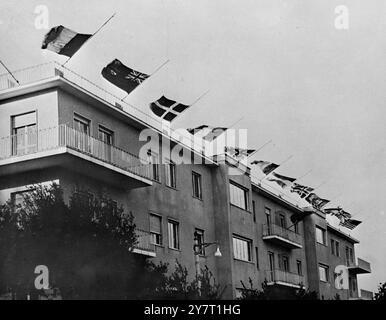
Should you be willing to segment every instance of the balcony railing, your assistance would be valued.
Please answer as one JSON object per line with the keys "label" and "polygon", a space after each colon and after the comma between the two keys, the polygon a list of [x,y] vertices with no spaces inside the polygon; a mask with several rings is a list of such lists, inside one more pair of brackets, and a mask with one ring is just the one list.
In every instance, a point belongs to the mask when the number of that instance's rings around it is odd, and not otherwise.
{"label": "balcony railing", "polygon": [[305,278],[301,275],[287,271],[276,269],[273,270],[267,270],[266,273],[266,279],[269,285],[276,284],[286,285],[290,286],[299,287],[303,284]]}
{"label": "balcony railing", "polygon": [[155,246],[151,241],[151,233],[137,228],[136,231],[137,238],[137,242],[134,246],[134,248],[133,252],[138,253],[139,253],[151,256],[155,256]]}
{"label": "balcony railing", "polygon": [[0,160],[4,160],[37,153],[52,150],[59,148],[64,147],[77,151],[83,154],[144,178],[151,179],[152,175],[151,166],[145,160],[141,160],[136,156],[128,152],[104,142],[91,136],[65,125],[60,125],[59,127],[55,127],[39,130],[31,130],[26,133],[8,136],[0,139]]}
{"label": "balcony railing", "polygon": [[371,264],[363,259],[357,258],[357,262],[351,260],[347,260],[346,263],[346,264],[351,272],[358,274],[367,273],[371,273]]}
{"label": "balcony railing", "polygon": [[373,292],[362,289],[360,291],[360,298],[363,300],[373,300]]}
{"label": "balcony railing", "polygon": [[278,225],[270,223],[272,224],[267,224],[263,225],[263,240],[269,240],[290,248],[302,248],[302,240],[301,235],[296,233],[293,231]]}

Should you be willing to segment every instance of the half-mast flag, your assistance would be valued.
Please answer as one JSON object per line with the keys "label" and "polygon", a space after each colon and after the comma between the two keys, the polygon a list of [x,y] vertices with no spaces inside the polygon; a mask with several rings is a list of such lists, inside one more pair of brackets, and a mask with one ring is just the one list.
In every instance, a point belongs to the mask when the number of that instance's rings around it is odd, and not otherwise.
{"label": "half-mast flag", "polygon": [[46,49],[71,58],[93,34],[81,34],[71,30],[61,25],[52,28],[45,36],[43,40],[41,48]]}
{"label": "half-mast flag", "polygon": [[211,142],[218,138],[221,134],[225,132],[229,128],[221,127],[212,127],[208,125],[202,125],[195,128],[191,128],[187,129],[188,132],[194,135],[195,134],[197,134],[206,129],[207,129],[205,134],[203,134],[202,138],[207,141]]}
{"label": "half-mast flag", "polygon": [[314,193],[310,193],[305,199],[306,201],[312,205],[312,207],[318,210],[322,210],[322,208],[330,202],[329,200],[321,198]]}
{"label": "half-mast flag", "polygon": [[225,147],[224,149],[225,153],[226,153],[237,159],[241,159],[249,156],[257,150],[253,149],[248,149],[233,147]]}
{"label": "half-mast flag", "polygon": [[189,105],[185,105],[177,102],[173,100],[169,99],[164,96],[163,96],[156,101],[150,104],[150,108],[155,115],[169,122],[173,120],[180,114],[188,108],[190,107]]}
{"label": "half-mast flag", "polygon": [[355,219],[342,219],[339,224],[339,225],[347,228],[351,230],[352,230],[360,224],[363,222]]}
{"label": "half-mast flag", "polygon": [[279,166],[280,165],[271,162],[259,160],[255,160],[251,162],[251,165],[257,165],[265,175],[267,175],[271,173],[272,171],[276,170]]}
{"label": "half-mast flag", "polygon": [[297,183],[294,183],[291,188],[290,192],[294,193],[294,192],[298,194],[301,198],[305,198],[307,196],[313,191],[314,191],[314,188],[307,186],[302,185]]}
{"label": "half-mast flag", "polygon": [[130,68],[126,66],[119,60],[115,59],[105,67],[103,69],[101,73],[104,78],[121,89],[125,91],[129,94],[131,92],[139,85],[149,77],[149,75],[140,72]]}
{"label": "half-mast flag", "polygon": [[329,208],[322,210],[327,214],[331,214],[329,215],[335,216],[341,220],[342,222],[342,219],[346,219],[345,220],[353,218],[351,217],[353,216],[349,213],[343,210],[342,208],[338,207],[336,208]]}
{"label": "half-mast flag", "polygon": [[276,182],[280,186],[283,188],[290,187],[296,179],[297,178],[293,178],[281,175],[274,172],[273,172],[271,177],[267,178],[268,181]]}

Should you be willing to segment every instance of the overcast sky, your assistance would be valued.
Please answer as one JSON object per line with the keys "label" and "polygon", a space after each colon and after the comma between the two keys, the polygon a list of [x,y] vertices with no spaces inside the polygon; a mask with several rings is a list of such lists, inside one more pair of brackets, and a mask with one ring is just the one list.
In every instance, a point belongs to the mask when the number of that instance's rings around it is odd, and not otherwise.
{"label": "overcast sky", "polygon": [[[257,148],[272,138],[274,142],[256,154],[253,158],[280,162],[293,155],[277,172],[291,176],[298,177],[312,170],[301,182],[315,187],[324,183],[317,191],[318,195],[335,200],[331,205],[340,205],[364,223],[350,234],[361,241],[356,250],[357,255],[371,262],[373,274],[358,276],[360,288],[376,291],[377,283],[386,281],[386,146],[385,111],[386,61],[385,57],[386,5],[384,0],[309,1],[291,0],[284,1],[272,0],[126,0],[119,1],[31,0],[0,0],[0,59],[12,70],[53,60],[64,62],[67,58],[39,49],[46,30],[35,28],[35,10],[37,5],[46,5],[49,11],[49,28],[61,24],[80,33],[93,33],[108,17],[117,12],[116,17],[78,52],[66,66],[123,98],[124,93],[101,78],[99,71],[116,57],[130,67],[149,74],[169,58],[169,63],[128,97],[127,101],[147,111],[148,104],[163,94],[188,104],[210,88],[208,95],[173,123],[174,128],[190,127],[202,124],[229,126],[241,118],[235,128],[248,128],[248,146]],[[338,30],[335,26],[335,7],[344,4],[349,10],[349,30]]]}

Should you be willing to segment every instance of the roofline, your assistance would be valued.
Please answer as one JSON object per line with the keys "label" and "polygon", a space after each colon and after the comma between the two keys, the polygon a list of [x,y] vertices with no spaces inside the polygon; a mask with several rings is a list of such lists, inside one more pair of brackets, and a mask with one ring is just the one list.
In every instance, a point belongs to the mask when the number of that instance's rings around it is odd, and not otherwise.
{"label": "roofline", "polygon": [[359,244],[360,242],[360,241],[346,233],[337,228],[332,226],[332,225],[327,222],[327,229],[329,229],[335,233],[342,237],[348,241],[355,244]]}

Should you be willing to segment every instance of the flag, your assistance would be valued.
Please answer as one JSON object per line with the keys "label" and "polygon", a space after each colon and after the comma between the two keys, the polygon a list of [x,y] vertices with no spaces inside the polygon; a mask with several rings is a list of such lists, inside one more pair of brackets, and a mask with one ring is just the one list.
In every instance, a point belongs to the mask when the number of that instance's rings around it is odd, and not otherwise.
{"label": "flag", "polygon": [[225,132],[228,128],[222,127],[213,127],[206,125],[202,125],[195,128],[191,128],[187,129],[188,132],[192,134],[197,134],[202,131],[206,129],[208,129],[207,132],[201,137],[205,140],[211,142],[218,138],[221,134]]}
{"label": "flag", "polygon": [[340,225],[349,229],[352,230],[360,224],[363,222],[358,220],[348,218],[350,219],[342,219],[339,224]]}
{"label": "flag", "polygon": [[224,149],[225,153],[227,153],[233,157],[237,159],[241,159],[249,156],[257,150],[253,149],[249,149],[230,147],[225,147]]}
{"label": "flag", "polygon": [[92,35],[90,34],[80,34],[73,31],[61,25],[52,28],[45,36],[42,45],[41,49],[46,49],[71,58],[82,46]]}
{"label": "flag", "polygon": [[292,184],[296,179],[297,178],[293,178],[281,175],[274,172],[273,171],[272,175],[273,176],[266,179],[273,182],[277,182],[276,183],[283,188],[291,186]]}
{"label": "flag", "polygon": [[149,75],[140,72],[125,66],[122,62],[116,59],[110,63],[105,67],[103,68],[102,72],[102,76],[107,80],[121,89],[127,92],[128,94],[135,89],[135,88],[149,77]]}
{"label": "flag", "polygon": [[314,191],[314,188],[302,185],[296,183],[295,182],[291,188],[290,192],[292,193],[296,192],[301,198],[305,198],[307,196],[313,191]]}
{"label": "flag", "polygon": [[348,220],[352,218],[352,215],[349,213],[343,210],[342,208],[338,207],[336,208],[329,208],[322,210],[327,214],[329,214],[338,218],[342,222],[346,220]]}
{"label": "flag", "polygon": [[312,205],[312,207],[318,210],[321,210],[326,204],[330,202],[329,200],[321,198],[314,193],[310,193],[305,199],[306,201]]}
{"label": "flag", "polygon": [[264,174],[267,175],[271,173],[272,171],[276,170],[279,166],[279,165],[274,163],[260,160],[255,160],[251,162],[251,165],[255,165],[259,166],[259,167]]}
{"label": "flag", "polygon": [[150,104],[150,108],[155,115],[165,120],[170,122],[173,120],[180,114],[188,108],[190,107],[189,105],[185,105],[169,99],[164,96],[163,96],[156,101]]}

